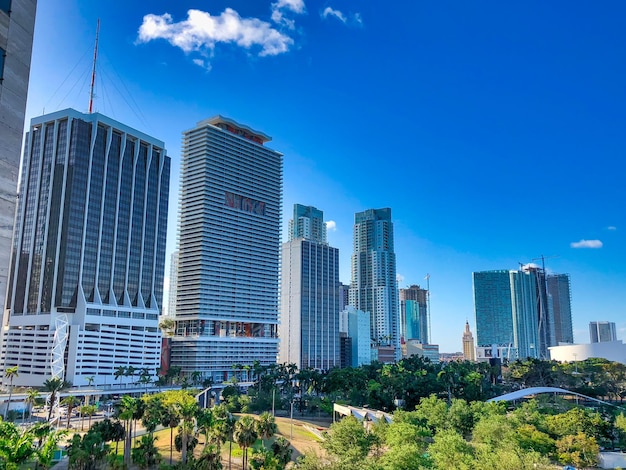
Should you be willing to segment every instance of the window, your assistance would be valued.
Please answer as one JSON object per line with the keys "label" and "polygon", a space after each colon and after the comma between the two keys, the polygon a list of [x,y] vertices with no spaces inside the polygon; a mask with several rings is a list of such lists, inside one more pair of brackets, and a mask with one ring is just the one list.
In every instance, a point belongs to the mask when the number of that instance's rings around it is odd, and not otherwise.
{"label": "window", "polygon": [[4,11],[8,14],[10,14],[11,4],[11,0],[0,0],[0,10]]}
{"label": "window", "polygon": [[0,48],[0,82],[3,80],[4,76],[4,64],[6,55],[6,51],[4,49]]}

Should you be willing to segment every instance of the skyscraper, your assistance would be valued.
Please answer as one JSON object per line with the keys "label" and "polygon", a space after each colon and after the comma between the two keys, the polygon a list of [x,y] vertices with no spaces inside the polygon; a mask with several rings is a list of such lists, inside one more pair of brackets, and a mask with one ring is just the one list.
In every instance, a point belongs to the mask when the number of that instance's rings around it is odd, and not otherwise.
{"label": "skyscraper", "polygon": [[400,309],[400,331],[401,336],[404,340],[415,339],[419,341],[423,344],[429,344],[428,318],[427,299],[428,291],[422,288],[418,285],[411,285],[410,287],[399,289]]}
{"label": "skyscraper", "polygon": [[614,322],[602,321],[594,321],[589,323],[590,337],[590,342],[592,343],[609,342],[617,340],[616,333],[616,326]]}
{"label": "skyscraper", "polygon": [[554,328],[555,332],[554,345],[561,343],[574,343],[573,334],[571,303],[571,299],[570,278],[568,274],[554,274],[547,276],[547,288],[548,296],[554,322]]}
{"label": "skyscraper", "polygon": [[394,246],[393,224],[391,220],[391,208],[371,209],[355,214],[354,239],[354,252],[352,256],[352,279],[349,295],[351,305],[362,311],[369,312],[371,319],[371,336],[374,343],[382,347],[394,347],[394,356],[397,361],[401,356],[399,327],[398,296],[396,278],[396,262]]}
{"label": "skyscraper", "polygon": [[512,359],[531,357],[539,357],[539,330],[537,292],[537,278],[532,272],[499,270],[493,271],[473,272],[473,279],[477,337],[477,347],[482,350],[478,357],[491,357],[495,352],[498,356]]}
{"label": "skyscraper", "polygon": [[171,254],[170,261],[169,293],[168,300],[168,310],[167,312],[168,316],[175,316],[176,312],[176,299],[177,295],[178,275],[178,260],[179,252],[175,251]]}
{"label": "skyscraper", "polygon": [[4,305],[7,288],[7,281],[17,197],[17,190],[24,125],[34,28],[37,0],[7,0],[0,2],[0,157],[0,190],[2,194],[2,204],[0,204],[0,305]]}
{"label": "skyscraper", "polygon": [[[187,372],[197,371],[217,382],[228,379],[234,372],[233,365],[246,366],[257,360],[264,365],[275,363],[277,354],[278,297],[283,154],[264,146],[271,138],[263,133],[224,117],[217,116],[197,123],[196,127],[183,133],[182,170],[180,205],[178,281],[176,313],[176,331],[172,339],[171,364]],[[239,377],[247,378],[243,371]]]}
{"label": "skyscraper", "polygon": [[474,338],[471,332],[469,322],[466,321],[465,330],[463,334],[462,340],[463,344],[463,354],[464,360],[471,361],[475,361],[475,353]]}
{"label": "skyscraper", "polygon": [[339,317],[340,309],[339,280],[339,250],[329,246],[326,241],[326,225],[323,221],[323,212],[313,207],[296,204],[294,208],[294,217],[290,222],[289,241],[282,245],[282,254],[280,344],[279,363],[295,363],[299,369],[312,368],[326,370],[340,365]]}
{"label": "skyscraper", "polygon": [[160,359],[161,336],[158,330],[158,319],[162,306],[170,163],[162,142],[100,114],[85,114],[69,109],[33,119],[26,139],[18,209],[14,234],[8,295],[6,305],[2,359],[5,367],[19,366],[19,376],[13,381],[20,385],[40,386],[46,378],[59,377],[78,385],[88,384],[87,377],[93,377],[96,384],[113,383],[115,369],[121,366],[147,369],[154,374]]}

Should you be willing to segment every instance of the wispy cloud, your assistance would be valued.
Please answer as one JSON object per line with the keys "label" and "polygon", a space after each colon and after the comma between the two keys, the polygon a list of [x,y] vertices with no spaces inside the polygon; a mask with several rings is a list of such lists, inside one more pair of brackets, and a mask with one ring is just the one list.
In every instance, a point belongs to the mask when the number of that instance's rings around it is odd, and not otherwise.
{"label": "wispy cloud", "polygon": [[[232,43],[247,50],[254,49],[259,49],[258,56],[270,56],[286,53],[293,44],[293,39],[274,28],[271,24],[256,18],[242,18],[234,9],[226,8],[220,15],[214,16],[207,12],[194,9],[189,9],[187,20],[175,22],[170,14],[166,13],[161,15],[151,14],[145,15],[138,32],[138,42],[145,43],[157,39],[165,39],[172,45],[179,48],[187,53],[198,52],[207,57],[212,56],[217,43]],[[297,0],[279,0],[279,2],[296,5],[303,2]],[[209,64],[203,60],[202,67],[209,68]]]}
{"label": "wispy cloud", "polygon": [[332,232],[336,231],[336,222],[331,220],[330,220],[326,222],[327,230],[328,231],[332,231]]}
{"label": "wispy cloud", "polygon": [[271,12],[272,10],[271,19],[276,23],[286,27],[291,30],[295,29],[295,21],[285,16],[286,11],[297,14],[302,14],[306,12],[304,1],[302,0],[279,0],[279,1],[271,4]]}
{"label": "wispy cloud", "polygon": [[396,275],[396,281],[399,283],[403,283],[405,279],[405,278],[402,274],[398,273]]}
{"label": "wispy cloud", "polygon": [[572,248],[588,248],[595,249],[602,248],[603,244],[602,241],[595,239],[597,240],[588,240],[582,239],[581,241],[569,243]]}
{"label": "wispy cloud", "polygon": [[344,23],[346,23],[347,20],[345,15],[340,11],[334,9],[330,7],[326,7],[323,11],[322,13],[322,17],[324,18],[328,18],[330,16],[334,17]]}
{"label": "wispy cloud", "polygon": [[362,25],[363,23],[362,17],[360,13],[346,14],[340,10],[334,9],[331,7],[327,7],[321,12],[321,16],[323,19],[327,19],[330,17],[334,18],[340,21],[345,24],[352,23],[350,24]]}
{"label": "wispy cloud", "polygon": [[613,231],[617,230],[617,227],[613,226],[609,226],[608,225],[607,230]]}

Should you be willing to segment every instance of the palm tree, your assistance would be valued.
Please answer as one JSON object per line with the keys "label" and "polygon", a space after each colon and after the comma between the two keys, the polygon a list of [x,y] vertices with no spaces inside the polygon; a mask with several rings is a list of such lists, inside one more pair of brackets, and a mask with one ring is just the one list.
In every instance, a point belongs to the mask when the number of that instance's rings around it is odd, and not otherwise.
{"label": "palm tree", "polygon": [[173,429],[177,426],[180,421],[180,417],[176,409],[172,406],[168,406],[164,408],[163,413],[161,417],[161,425],[170,428],[170,457],[169,461],[170,467],[172,464],[173,442]]}
{"label": "palm tree", "polygon": [[119,379],[120,381],[120,386],[122,383],[122,377],[126,375],[126,367],[124,366],[118,366],[114,373],[114,376],[116,380]]}
{"label": "palm tree", "polygon": [[222,470],[221,457],[219,451],[214,445],[210,447],[205,449],[202,454],[195,462],[194,466],[194,470]]}
{"label": "palm tree", "polygon": [[187,448],[189,437],[193,436],[194,428],[194,419],[198,408],[198,404],[195,398],[191,400],[181,400],[178,405],[178,411],[182,419],[181,430],[182,445],[181,460],[184,466],[187,462]]}
{"label": "palm tree", "polygon": [[197,425],[199,429],[204,433],[205,439],[204,450],[206,450],[208,446],[209,442],[209,438],[211,434],[212,429],[215,424],[215,418],[211,409],[205,408],[198,411],[197,418]]}
{"label": "palm tree", "polygon": [[88,429],[92,428],[91,427],[92,417],[97,411],[97,407],[94,405],[85,405],[80,408],[81,416],[81,432],[83,429],[83,424],[85,415],[89,418],[88,423]]}
{"label": "palm tree", "polygon": [[241,418],[236,422],[233,436],[237,443],[243,451],[243,470],[246,470],[248,459],[248,448],[252,446],[256,442],[258,435],[256,428],[256,420],[250,416],[241,416]]}
{"label": "palm tree", "polygon": [[95,376],[88,376],[84,378],[87,382],[89,387],[93,386],[93,384],[95,380]]}
{"label": "palm tree", "polygon": [[31,416],[32,412],[32,407],[36,402],[40,395],[38,391],[32,388],[29,388],[27,392],[27,396],[25,400],[25,402],[28,406],[28,411],[29,417]]}
{"label": "palm tree", "polygon": [[66,428],[68,429],[70,428],[70,424],[71,414],[74,408],[79,404],[79,400],[75,396],[69,395],[68,395],[61,400],[61,404],[65,406],[67,406],[67,419]]}
{"label": "palm tree", "polygon": [[44,391],[49,392],[49,406],[48,421],[50,421],[52,416],[52,412],[56,403],[56,400],[58,393],[70,387],[73,385],[69,382],[57,377],[52,378],[48,379],[43,383]]}
{"label": "palm tree", "polygon": [[19,376],[18,371],[18,366],[13,366],[15,367],[10,367],[5,370],[5,378],[9,379],[10,383],[9,388],[9,395],[7,404],[4,416],[4,420],[6,421],[8,413],[10,406],[13,388],[13,379]]}
{"label": "palm tree", "polygon": [[138,400],[127,395],[122,397],[120,405],[120,411],[119,418],[125,421],[126,429],[126,436],[124,448],[124,464],[128,467],[130,464],[132,437],[132,421],[138,408]]}
{"label": "palm tree", "polygon": [[217,441],[218,449],[218,454],[222,443],[229,442],[229,470],[231,469],[232,453],[232,443],[234,427],[236,421],[228,410],[225,404],[220,404],[212,409],[216,421],[213,432]]}
{"label": "palm tree", "polygon": [[268,412],[263,412],[259,417],[258,421],[256,421],[256,429],[263,442],[263,446],[265,449],[265,440],[269,439],[275,434],[277,430],[277,426],[275,422],[275,418]]}
{"label": "palm tree", "polygon": [[126,369],[126,371],[125,375],[131,377],[131,382],[130,382],[132,385],[132,378],[135,374],[136,370],[137,369],[132,366],[128,366]]}

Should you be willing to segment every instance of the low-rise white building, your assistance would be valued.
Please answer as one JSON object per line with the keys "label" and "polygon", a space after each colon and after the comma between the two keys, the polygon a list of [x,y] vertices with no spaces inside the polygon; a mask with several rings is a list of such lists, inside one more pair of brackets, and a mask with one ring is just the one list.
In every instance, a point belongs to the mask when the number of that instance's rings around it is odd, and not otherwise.
{"label": "low-rise white building", "polygon": [[603,358],[609,360],[626,364],[626,345],[620,340],[615,341],[585,344],[569,344],[551,347],[549,349],[551,359],[563,362],[580,361],[590,358]]}

